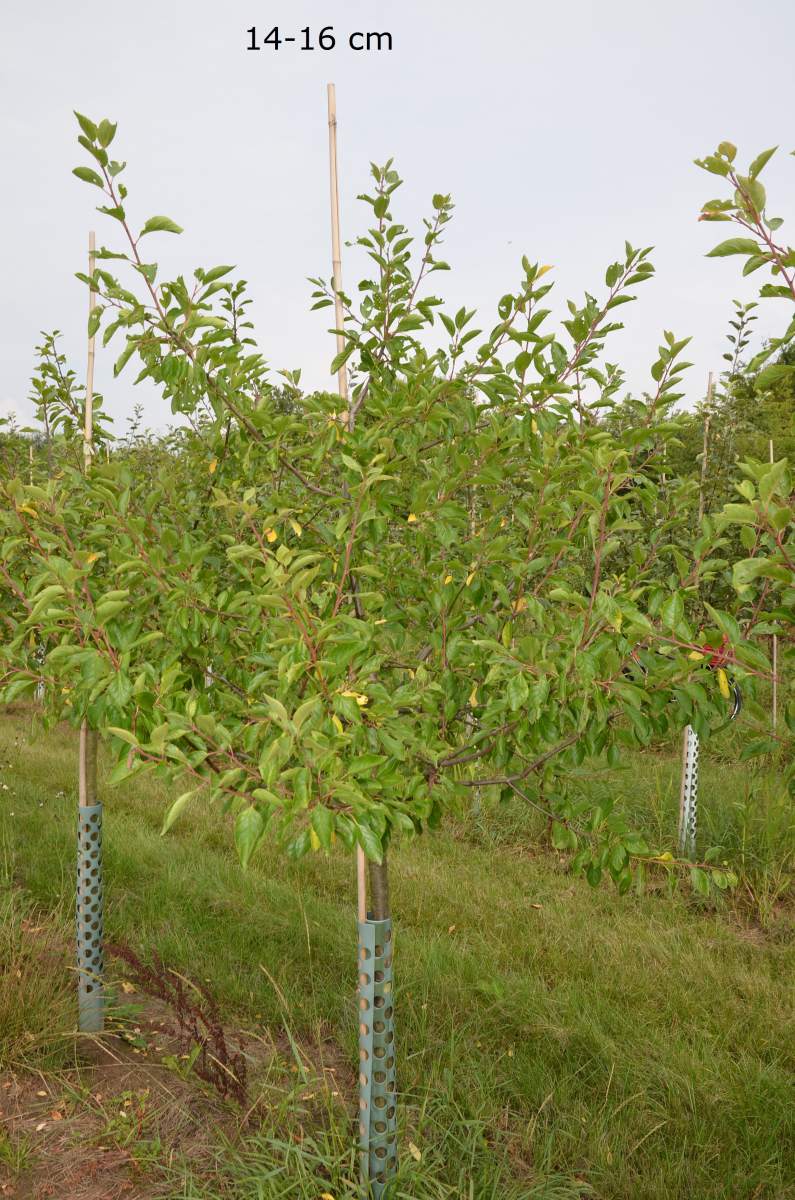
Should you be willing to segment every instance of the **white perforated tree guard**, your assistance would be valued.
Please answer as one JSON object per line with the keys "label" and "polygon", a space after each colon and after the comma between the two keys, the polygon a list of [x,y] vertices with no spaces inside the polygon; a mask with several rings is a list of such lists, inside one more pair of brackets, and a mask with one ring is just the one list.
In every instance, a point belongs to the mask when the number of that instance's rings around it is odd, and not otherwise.
{"label": "white perforated tree guard", "polygon": [[79,1028],[81,1032],[99,1032],[103,1029],[104,1017],[103,975],[104,969],[103,922],[102,839],[102,804],[79,806],[77,896],[77,943]]}
{"label": "white perforated tree guard", "polygon": [[693,858],[696,848],[699,758],[699,736],[689,724],[684,734],[682,779],[681,783],[678,845],[680,854],[688,858]]}

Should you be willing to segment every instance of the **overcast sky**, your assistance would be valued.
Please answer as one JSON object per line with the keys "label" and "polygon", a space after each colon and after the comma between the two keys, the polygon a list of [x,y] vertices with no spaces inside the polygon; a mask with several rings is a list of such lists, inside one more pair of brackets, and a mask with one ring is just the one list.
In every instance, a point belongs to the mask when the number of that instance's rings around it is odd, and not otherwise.
{"label": "overcast sky", "polygon": [[[333,352],[327,312],[309,313],[307,275],[330,274],[325,83],[337,82],[343,235],[350,238],[363,227],[364,211],[354,197],[367,186],[368,162],[393,156],[407,183],[397,209],[408,225],[417,225],[434,191],[452,191],[458,210],[444,251],[455,270],[434,280],[450,304],[475,306],[490,324],[498,297],[517,283],[520,256],[554,264],[558,302],[602,288],[605,266],[622,252],[624,239],[653,246],[657,278],[639,289],[638,304],[620,309],[626,325],[608,357],[623,364],[633,389],[644,389],[662,329],[693,337],[688,402],[703,394],[708,369],[719,369],[732,297],[752,298],[756,278],[740,280],[737,260],[706,260],[703,255],[723,229],[696,223],[700,203],[720,192],[720,182],[693,167],[692,160],[730,138],[746,162],[761,149],[780,142],[783,151],[765,172],[774,213],[787,217],[793,212],[795,162],[784,153],[795,147],[795,0],[671,0],[655,5],[634,0],[558,0],[557,4],[520,0],[366,3],[361,0],[224,0],[136,0],[136,4],[5,0],[0,25],[0,103],[3,165],[0,411],[29,418],[28,387],[39,330],[60,328],[68,358],[83,376],[87,295],[73,273],[84,268],[88,228],[96,226],[100,241],[117,237],[114,223],[92,212],[98,194],[69,173],[83,159],[71,109],[120,122],[114,151],[128,162],[129,210],[136,222],[164,213],[186,228],[181,238],[157,234],[158,258],[166,272],[233,262],[249,282],[260,346],[274,368],[301,367],[308,386],[334,386],[327,371]],[[162,429],[171,415],[153,392],[112,378],[110,349],[99,355],[97,383],[112,414],[124,419],[137,399],[145,403],[147,423]],[[334,51],[300,51],[301,28],[332,24],[339,43]],[[350,32],[390,31],[393,51],[354,52],[345,45]],[[247,52],[248,26],[264,36],[275,22],[295,44]],[[757,325],[761,332],[778,332],[785,316],[770,301]],[[348,250],[343,268],[346,285],[354,284],[361,262]]]}

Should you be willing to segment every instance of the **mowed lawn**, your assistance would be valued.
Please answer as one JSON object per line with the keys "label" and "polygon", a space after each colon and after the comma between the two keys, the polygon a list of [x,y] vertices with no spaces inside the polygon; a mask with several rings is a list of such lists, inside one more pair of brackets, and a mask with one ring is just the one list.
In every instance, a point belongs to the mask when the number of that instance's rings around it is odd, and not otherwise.
{"label": "mowed lawn", "polygon": [[[645,894],[619,897],[609,883],[592,891],[545,843],[542,823],[516,807],[478,815],[393,849],[391,861],[396,950],[398,1060],[404,1169],[395,1197],[564,1200],[583,1195],[620,1200],[788,1200],[795,1197],[795,927],[787,885],[794,825],[771,772],[763,776],[707,757],[702,772],[706,823],[719,830],[744,868],[738,896],[711,903],[657,881]],[[226,820],[197,800],[165,839],[159,834],[169,792],[149,779],[104,792],[107,937],[126,942],[143,956],[154,950],[173,968],[207,984],[232,1026],[284,1032],[308,1048],[333,1041],[353,1069],[356,1060],[354,872],[344,851],[291,863],[267,843],[244,874],[238,866]],[[0,847],[5,889],[69,928],[75,873],[76,737],[68,728],[40,735],[30,709],[0,716]],[[263,1145],[254,1137],[226,1156],[213,1179],[194,1177],[187,1162],[151,1195],[207,1198],[354,1196],[324,1181],[343,1176],[296,1167],[295,1183],[259,1184],[248,1154]],[[595,770],[593,786],[622,792],[635,818],[646,815],[654,840],[675,830],[677,754],[638,756],[631,772],[608,776]],[[15,1025],[8,993],[0,1053],[19,1070],[25,1044],[23,1024],[45,1021],[41,1008],[19,996]],[[55,1035],[74,1025],[67,980],[49,1021]],[[52,1048],[38,1027],[29,1059],[53,1070]],[[6,921],[18,920],[19,907],[7,904]]]}

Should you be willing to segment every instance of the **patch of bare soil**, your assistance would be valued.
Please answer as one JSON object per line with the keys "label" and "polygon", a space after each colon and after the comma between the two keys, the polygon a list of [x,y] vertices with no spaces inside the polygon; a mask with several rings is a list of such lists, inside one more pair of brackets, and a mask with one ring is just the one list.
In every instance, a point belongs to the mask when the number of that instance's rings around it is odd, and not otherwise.
{"label": "patch of bare soil", "polygon": [[277,1094],[295,1090],[308,1117],[317,1098],[319,1119],[324,1095],[342,1098],[355,1094],[354,1071],[329,1035],[312,1047],[298,1046],[283,1034],[223,1029],[228,1059],[244,1059],[248,1084],[244,1096],[226,1096],[196,1075],[197,1052],[182,1014],[125,979],[118,984],[120,1002],[108,1021],[111,1032],[81,1042],[79,1067],[58,1073],[0,1071],[0,1200],[153,1200],[166,1194],[170,1169],[187,1160],[196,1174],[213,1174],[215,1150],[220,1133],[233,1140],[264,1120]]}
{"label": "patch of bare soil", "polygon": [[138,993],[125,995],[134,1017],[123,1032],[84,1042],[80,1068],[53,1075],[9,1073],[0,1074],[0,1120],[11,1163],[0,1162],[0,1197],[35,1200],[146,1200],[159,1194],[158,1182],[171,1158],[185,1156],[197,1165],[210,1158],[214,1132],[222,1128],[233,1134],[241,1115],[197,1083],[187,1071],[184,1042],[173,1018],[164,1006]]}

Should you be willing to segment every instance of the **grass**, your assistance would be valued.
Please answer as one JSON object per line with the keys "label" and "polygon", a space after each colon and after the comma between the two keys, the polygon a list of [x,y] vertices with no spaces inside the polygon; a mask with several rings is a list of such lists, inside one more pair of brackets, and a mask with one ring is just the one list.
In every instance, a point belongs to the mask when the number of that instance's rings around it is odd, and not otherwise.
{"label": "grass", "polygon": [[[393,1197],[562,1200],[590,1194],[608,1200],[791,1200],[795,1195],[795,928],[788,885],[795,845],[792,812],[777,787],[776,772],[741,769],[725,750],[702,767],[702,829],[743,872],[738,895],[715,905],[663,888],[620,898],[606,885],[594,891],[570,876],[557,855],[539,848],[540,819],[517,806],[454,823],[445,832],[396,848],[391,860],[397,944],[398,1060],[404,1166]],[[106,794],[105,843],[108,936],[160,954],[170,966],[208,984],[228,1020],[259,1035],[287,1037],[309,1060],[329,1054],[339,1065],[342,1099],[307,1105],[295,1076],[266,1079],[267,1099],[254,1129],[223,1123],[200,1163],[147,1151],[145,1131],[137,1149],[155,1197],[225,1200],[280,1197],[314,1200],[324,1191],[338,1200],[356,1195],[350,1112],[356,1039],[352,865],[342,853],[291,864],[267,847],[244,875],[235,860],[228,828],[197,804],[164,840],[158,834],[168,797],[160,783],[139,782]],[[47,1072],[74,1060],[72,982],[63,963],[54,961],[37,997],[36,980],[19,965],[26,957],[23,922],[45,913],[68,944],[67,914],[74,888],[75,749],[70,730],[30,739],[32,716],[24,712],[0,721],[0,800],[6,876],[0,955],[0,1062],[26,1060]],[[668,841],[676,825],[678,753],[640,755],[629,773],[592,772],[583,786],[609,789],[652,835]]]}

